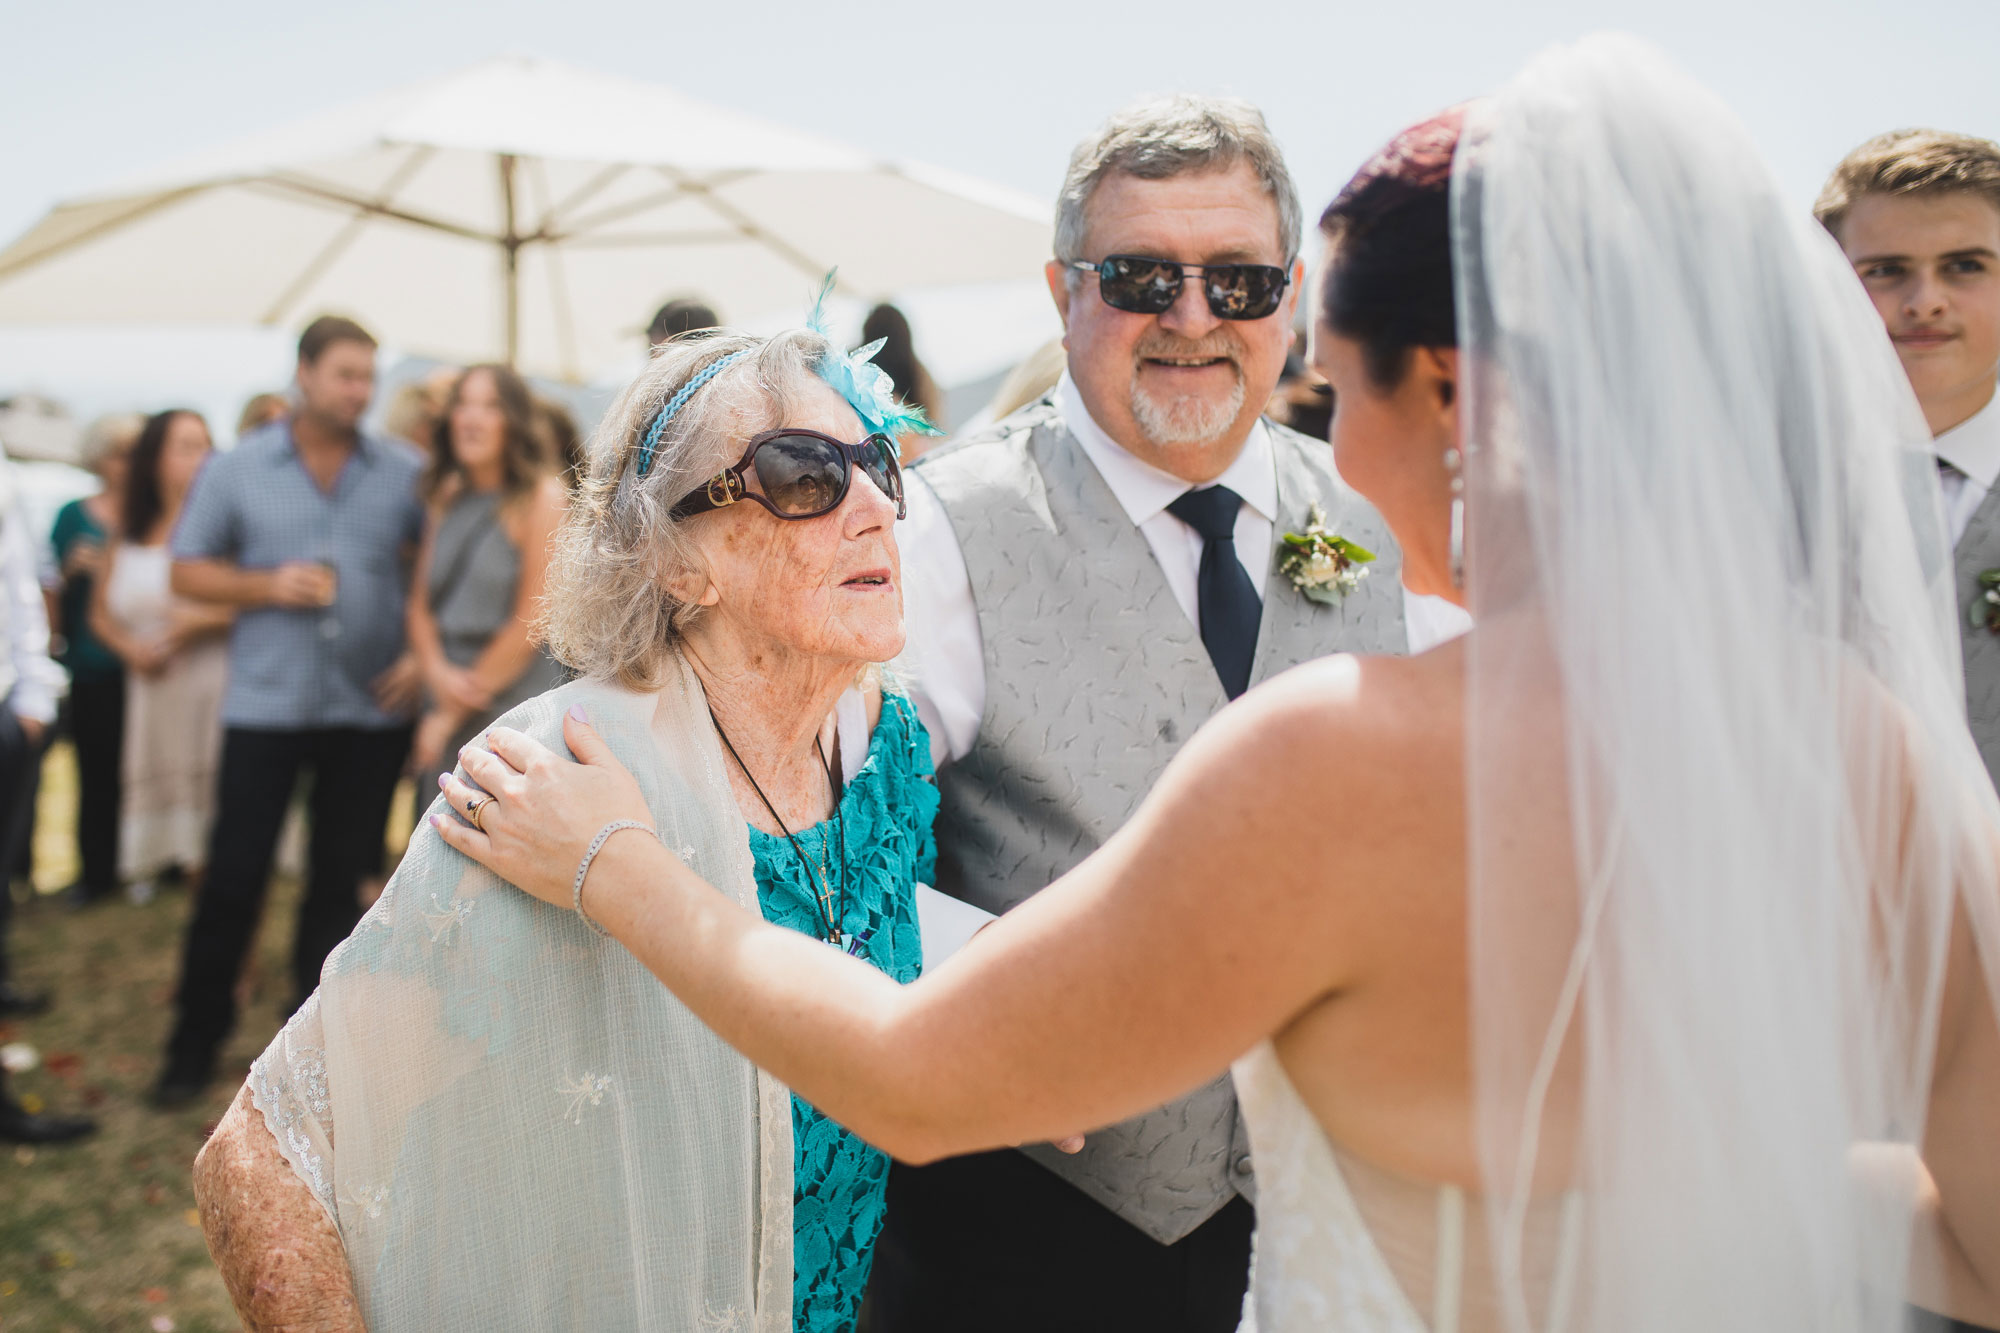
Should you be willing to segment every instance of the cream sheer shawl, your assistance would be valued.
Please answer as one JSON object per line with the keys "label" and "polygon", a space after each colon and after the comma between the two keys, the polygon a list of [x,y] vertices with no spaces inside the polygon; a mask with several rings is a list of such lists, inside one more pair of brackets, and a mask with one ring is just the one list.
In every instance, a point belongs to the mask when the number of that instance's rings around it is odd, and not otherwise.
{"label": "cream sheer shawl", "polygon": [[[773,1331],[790,1328],[793,1177],[789,1092],[710,1032],[621,946],[499,880],[421,827],[382,898],[326,963],[319,988],[252,1067],[249,1089],[284,1155],[337,1225],[367,1324],[378,1333],[444,1327]],[[698,681],[678,657],[656,696],[589,681],[569,684],[514,709],[503,721],[560,750],[562,714],[576,702],[642,787],[663,841],[711,884],[756,911],[751,854]]]}

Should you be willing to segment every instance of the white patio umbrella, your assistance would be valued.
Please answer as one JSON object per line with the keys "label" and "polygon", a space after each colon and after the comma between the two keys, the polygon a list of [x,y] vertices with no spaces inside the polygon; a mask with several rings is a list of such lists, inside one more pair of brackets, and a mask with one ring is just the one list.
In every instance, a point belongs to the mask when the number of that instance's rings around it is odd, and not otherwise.
{"label": "white patio umbrella", "polygon": [[667,88],[514,56],[255,136],[56,208],[0,255],[0,322],[297,324],[328,310],[355,316],[391,346],[453,361],[508,360],[527,373],[574,381],[631,364],[652,311],[667,295],[698,293],[736,321],[803,307],[825,272],[838,266],[840,290],[859,298],[923,288],[1034,279],[1050,252],[1049,210],[1036,200],[950,171],[874,158],[852,147],[699,102]]}

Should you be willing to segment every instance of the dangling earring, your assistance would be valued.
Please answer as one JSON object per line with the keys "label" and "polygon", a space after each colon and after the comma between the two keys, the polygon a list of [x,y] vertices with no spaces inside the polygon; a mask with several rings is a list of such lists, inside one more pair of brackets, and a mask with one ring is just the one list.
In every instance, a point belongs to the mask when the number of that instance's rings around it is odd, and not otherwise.
{"label": "dangling earring", "polygon": [[1444,451],[1443,462],[1450,476],[1451,500],[1450,504],[1449,569],[1454,588],[1461,590],[1465,588],[1464,569],[1464,480],[1462,472],[1462,455],[1455,446]]}

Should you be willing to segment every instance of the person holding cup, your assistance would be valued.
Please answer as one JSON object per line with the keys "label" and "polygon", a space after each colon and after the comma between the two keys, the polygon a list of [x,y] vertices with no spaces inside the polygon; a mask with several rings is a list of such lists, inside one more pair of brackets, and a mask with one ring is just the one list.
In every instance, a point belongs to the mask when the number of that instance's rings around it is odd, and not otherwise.
{"label": "person holding cup", "polygon": [[171,541],[173,590],[182,596],[236,607],[223,716],[225,732],[205,887],[185,939],[175,1021],[153,1100],[170,1108],[195,1101],[213,1077],[217,1053],[236,1021],[233,987],[259,915],[281,824],[302,770],[312,771],[308,871],[292,957],[296,1002],[314,990],[325,956],[355,925],[359,880],[376,872],[390,800],[409,747],[417,674],[405,644],[404,607],[410,563],[422,530],[418,456],[360,430],[374,387],[375,339],[352,320],[328,316],[309,324],[299,343],[296,410],[288,420],[259,429],[203,467]]}

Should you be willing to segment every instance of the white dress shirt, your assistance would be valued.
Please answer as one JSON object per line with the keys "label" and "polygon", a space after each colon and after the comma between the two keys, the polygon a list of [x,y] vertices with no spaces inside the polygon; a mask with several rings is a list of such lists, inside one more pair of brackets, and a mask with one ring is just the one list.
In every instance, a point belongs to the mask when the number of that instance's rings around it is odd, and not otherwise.
{"label": "white dress shirt", "polygon": [[49,630],[45,604],[37,574],[36,542],[29,532],[19,499],[11,462],[0,453],[0,630],[4,630],[4,653],[0,655],[0,697],[15,714],[47,725],[55,720],[59,700],[67,684],[67,673],[49,657]]}
{"label": "white dress shirt", "polygon": [[1936,436],[1933,447],[1939,459],[1951,467],[1940,471],[1940,482],[1951,539],[1954,546],[1962,539],[1970,521],[2000,477],[2000,394],[1964,422]]}

